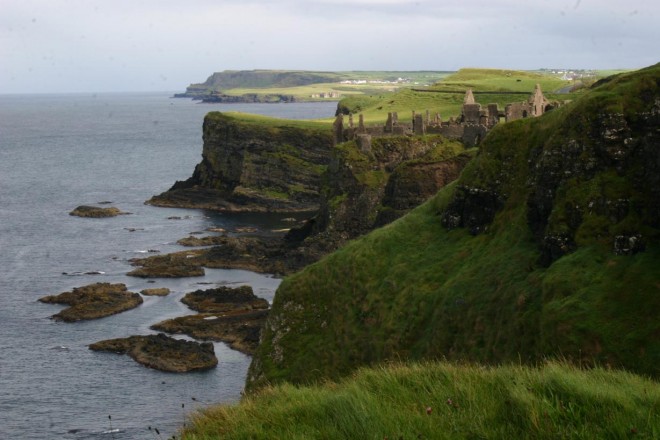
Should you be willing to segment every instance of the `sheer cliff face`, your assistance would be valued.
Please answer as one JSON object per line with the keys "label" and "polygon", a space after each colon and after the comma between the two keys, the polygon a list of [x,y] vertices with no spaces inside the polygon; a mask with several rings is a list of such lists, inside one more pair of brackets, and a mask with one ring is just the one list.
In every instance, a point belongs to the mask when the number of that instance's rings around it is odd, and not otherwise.
{"label": "sheer cliff face", "polygon": [[319,195],[320,179],[329,161],[332,139],[329,129],[320,124],[295,123],[264,118],[237,118],[213,111],[206,116],[203,128],[203,160],[196,167],[192,177],[184,182],[178,182],[167,192],[153,198],[150,203],[163,206],[199,207],[209,209],[243,211],[316,211],[319,206]]}
{"label": "sheer cliff face", "polygon": [[302,208],[317,209],[319,200],[320,177],[328,162],[332,143],[329,130],[310,129],[297,127],[251,124],[217,113],[210,113],[205,119],[203,131],[204,146],[203,151],[203,160],[196,171],[199,186],[218,189],[231,193],[234,198],[244,196],[265,200],[274,199]]}
{"label": "sheer cliff face", "polygon": [[361,150],[354,141],[338,145],[334,150],[324,183],[320,212],[317,220],[315,232],[335,235],[340,241],[357,237],[394,220],[425,201],[441,188],[456,179],[471,157],[460,142],[448,140],[437,135],[419,137],[395,136],[374,139],[368,152]]}

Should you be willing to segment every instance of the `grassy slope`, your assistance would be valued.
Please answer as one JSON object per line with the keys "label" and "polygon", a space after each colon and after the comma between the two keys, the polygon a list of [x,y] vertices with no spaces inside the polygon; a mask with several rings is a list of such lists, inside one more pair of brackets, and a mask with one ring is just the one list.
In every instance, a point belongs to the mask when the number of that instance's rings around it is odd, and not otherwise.
{"label": "grassy slope", "polygon": [[493,368],[442,363],[395,365],[371,370],[365,369],[340,382],[301,388],[290,385],[277,386],[245,398],[238,405],[212,407],[194,415],[188,427],[180,437],[187,440],[232,439],[435,439],[554,439],[629,438],[650,439],[660,437],[660,384],[628,373],[597,369],[582,371],[559,363],[550,363],[538,368],[511,366]]}
{"label": "grassy slope", "polygon": [[[460,91],[455,94],[426,92],[410,90],[402,90],[392,95],[376,94],[369,96],[348,97],[341,102],[345,106],[363,113],[366,121],[371,122],[381,122],[385,120],[388,112],[398,112],[400,120],[406,120],[411,115],[411,111],[424,112],[428,109],[433,113],[438,112],[445,120],[452,116],[458,116],[462,107],[465,89],[471,88],[476,92],[492,91],[497,92],[521,92],[532,93],[536,83],[540,84],[548,98],[555,98],[550,92],[570,83],[552,76],[529,72],[493,69],[462,69],[457,72],[442,79],[427,90],[450,91]],[[476,101],[483,105],[491,103],[496,103],[503,109],[506,104],[525,100],[528,96],[515,94],[508,95],[490,94],[477,94]]]}
{"label": "grassy slope", "polygon": [[255,114],[239,112],[209,112],[206,117],[209,118],[221,118],[230,119],[239,124],[246,124],[247,127],[264,128],[285,128],[287,127],[325,131],[330,130],[331,126],[326,120],[313,120],[301,119],[295,120],[278,118]]}
{"label": "grassy slope", "polygon": [[[641,80],[617,83],[590,93],[572,105],[539,118],[524,120],[498,127],[486,139],[480,155],[465,169],[459,183],[480,188],[501,180],[500,188],[509,198],[486,233],[473,237],[464,229],[447,230],[441,226],[439,216],[452,197],[457,185],[446,187],[438,195],[403,218],[348,245],[323,260],[284,280],[276,294],[272,315],[251,368],[250,386],[283,380],[303,383],[344,376],[360,365],[370,365],[387,359],[454,358],[496,363],[516,359],[529,362],[551,354],[621,366],[657,376],[660,359],[660,273],[657,269],[660,256],[657,234],[647,228],[644,232],[650,239],[645,251],[629,257],[612,254],[610,237],[627,223],[639,226],[642,219],[628,218],[605,229],[588,227],[591,222],[602,223],[596,214],[585,219],[585,229],[578,230],[578,249],[546,268],[538,266],[539,248],[527,224],[526,207],[529,174],[528,157],[533,150],[559,148],[567,142],[565,130],[572,137],[586,136],[579,127],[587,122],[573,115],[602,107],[636,114],[640,102],[635,99],[642,88],[654,83],[647,77],[635,76]],[[594,179],[565,186],[556,200],[557,211],[587,188]],[[648,69],[656,77],[660,76],[660,66]],[[562,227],[559,219],[549,227]]]}

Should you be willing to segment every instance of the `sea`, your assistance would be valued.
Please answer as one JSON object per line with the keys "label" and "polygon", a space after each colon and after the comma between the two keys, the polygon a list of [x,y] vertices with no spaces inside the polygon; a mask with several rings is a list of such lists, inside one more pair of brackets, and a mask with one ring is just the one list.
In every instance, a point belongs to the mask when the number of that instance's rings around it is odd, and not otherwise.
{"label": "sea", "polygon": [[[180,300],[187,292],[224,285],[250,285],[256,294],[271,301],[281,280],[271,275],[239,270],[207,269],[205,277],[148,280],[126,276],[132,258],[182,250],[175,240],[219,226],[230,231],[246,225],[264,231],[290,226],[282,220],[291,215],[225,214],[201,210],[152,207],[143,201],[170,188],[175,181],[187,179],[202,156],[202,120],[208,111],[235,111],[295,119],[327,118],[333,116],[337,103],[247,104],[203,104],[187,99],[174,99],[171,92],[155,93],[21,95],[0,95],[0,439],[165,439],[177,434],[194,412],[214,403],[233,403],[239,401],[251,358],[220,343],[213,344],[220,364],[210,371],[178,374],[148,369],[124,355],[90,351],[87,345],[101,340],[154,333],[149,326],[162,320],[192,313]],[[49,318],[64,306],[39,303],[38,298],[97,282],[124,283],[134,293],[146,288],[167,287],[173,292],[165,297],[144,297],[144,304],[133,310],[100,319],[74,323],[57,322]],[[102,219],[81,218],[68,215],[77,205],[94,205],[104,202],[132,214]]]}

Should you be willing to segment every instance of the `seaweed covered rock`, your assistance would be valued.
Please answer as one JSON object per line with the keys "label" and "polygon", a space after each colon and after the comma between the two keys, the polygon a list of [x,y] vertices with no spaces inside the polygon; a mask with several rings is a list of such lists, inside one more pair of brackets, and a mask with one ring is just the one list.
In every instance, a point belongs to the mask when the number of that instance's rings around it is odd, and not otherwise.
{"label": "seaweed covered rock", "polygon": [[262,329],[268,315],[268,310],[264,309],[251,310],[229,313],[217,313],[213,314],[205,313],[180,317],[163,321],[150,327],[155,330],[178,334],[185,334],[196,339],[226,342],[231,348],[252,355],[258,346]]}
{"label": "seaweed covered rock", "polygon": [[53,319],[70,322],[100,318],[122,312],[136,307],[144,302],[138,293],[129,292],[124,284],[96,283],[76,288],[70,291],[55,295],[46,296],[39,299],[40,302],[52,304],[63,304],[71,306],[52,316]]}
{"label": "seaweed covered rock", "polygon": [[107,207],[107,208],[83,205],[77,207],[69,213],[72,216],[84,217],[89,218],[97,218],[114,217],[120,215],[125,215],[130,213],[120,211],[117,207]]}
{"label": "seaweed covered rock", "polygon": [[178,340],[159,333],[158,335],[136,336],[101,341],[90,345],[90,349],[96,351],[105,351],[123,354],[127,354],[137,362],[147,367],[159,370],[177,373],[210,369],[216,366],[218,361],[215,355],[212,343],[200,343],[192,341]]}
{"label": "seaweed covered rock", "polygon": [[175,278],[204,276],[205,273],[202,267],[203,262],[200,259],[202,251],[184,251],[170,254],[160,255],[144,258],[136,258],[131,260],[131,264],[139,267],[127,273],[128,276],[147,278]]}
{"label": "seaweed covered rock", "polygon": [[181,301],[190,308],[196,311],[206,313],[222,313],[244,311],[259,309],[267,309],[269,305],[268,301],[254,295],[252,287],[248,286],[241,286],[234,288],[222,286],[214,289],[198,290],[193,292],[187,293]]}

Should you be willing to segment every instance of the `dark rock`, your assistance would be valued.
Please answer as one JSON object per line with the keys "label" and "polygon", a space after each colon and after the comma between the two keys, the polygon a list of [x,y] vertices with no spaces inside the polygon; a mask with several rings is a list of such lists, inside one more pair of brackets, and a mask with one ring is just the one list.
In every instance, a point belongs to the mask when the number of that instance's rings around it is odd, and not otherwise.
{"label": "dark rock", "polygon": [[619,235],[615,237],[614,242],[614,253],[618,255],[632,255],[642,251],[646,248],[645,247],[641,234],[636,234],[634,235]]}
{"label": "dark rock", "polygon": [[248,311],[220,314],[200,314],[180,317],[164,321],[151,326],[152,329],[169,333],[185,334],[197,339],[219,341],[225,342],[233,349],[249,354],[253,354],[259,343],[260,334],[268,314],[268,310],[253,310]]}
{"label": "dark rock", "polygon": [[246,311],[256,309],[267,309],[269,306],[269,302],[254,295],[252,287],[248,286],[242,286],[234,288],[222,286],[214,289],[204,290],[199,290],[186,294],[181,301],[195,311],[207,313],[221,313],[241,311]]}
{"label": "dark rock", "polygon": [[101,318],[107,316],[119,313],[136,307],[144,302],[139,294],[127,291],[125,284],[97,283],[81,287],[75,288],[71,291],[62,293],[58,295],[46,296],[39,299],[40,302],[55,304],[65,304],[71,306],[52,316],[53,319],[69,322]]}
{"label": "dark rock", "polygon": [[442,214],[441,221],[444,226],[449,229],[460,227],[467,227],[473,235],[484,232],[493,220],[497,211],[504,205],[504,198],[497,192],[492,190],[466,186],[461,186],[457,188],[455,197]]}
{"label": "dark rock", "polygon": [[114,217],[114,216],[130,214],[130,213],[120,211],[117,207],[111,207],[105,208],[83,205],[77,207],[68,214],[75,216],[90,218],[95,218]]}
{"label": "dark rock", "polygon": [[203,268],[199,266],[183,265],[176,265],[172,266],[164,265],[159,266],[154,266],[135,269],[127,273],[128,276],[131,276],[143,278],[179,278],[205,276],[205,272]]}
{"label": "dark rock", "polygon": [[218,361],[215,355],[212,343],[201,343],[174,339],[163,334],[158,335],[138,336],[100,341],[89,346],[92,351],[107,351],[122,354],[127,354],[139,363],[153,369],[177,373],[210,369],[216,366]]}
{"label": "dark rock", "polygon": [[168,191],[151,199],[147,203],[158,206],[197,208],[231,212],[247,211],[258,212],[308,212],[318,210],[321,175],[329,160],[332,139],[330,131],[323,129],[281,125],[276,120],[269,124],[254,123],[213,111],[205,117],[203,131],[204,146],[202,154],[202,162],[197,165],[191,178],[183,182],[178,182]]}
{"label": "dark rock", "polygon": [[185,238],[184,238],[177,241],[177,244],[190,247],[219,245],[222,244],[226,241],[224,236],[212,236],[198,237],[190,236]]}

